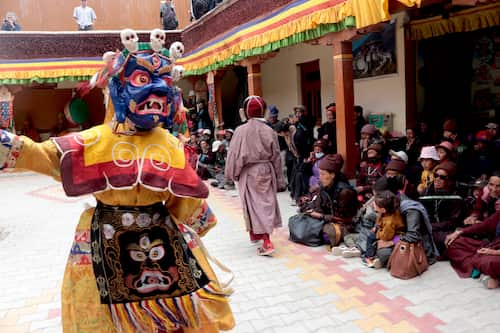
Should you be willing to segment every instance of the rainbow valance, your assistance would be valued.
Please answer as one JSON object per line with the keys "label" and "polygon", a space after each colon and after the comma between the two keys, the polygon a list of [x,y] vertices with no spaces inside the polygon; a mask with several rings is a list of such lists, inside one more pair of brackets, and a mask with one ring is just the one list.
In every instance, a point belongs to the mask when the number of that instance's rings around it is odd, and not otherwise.
{"label": "rainbow valance", "polygon": [[[233,64],[247,57],[268,53],[278,49],[321,37],[329,33],[351,28],[360,28],[390,19],[389,9],[389,0],[297,0],[275,11],[233,29],[209,42],[186,54],[178,63],[185,67],[185,75],[197,75]],[[421,0],[396,0],[407,6],[420,5]]]}
{"label": "rainbow valance", "polygon": [[450,14],[449,18],[446,19],[441,16],[438,16],[430,18],[411,22],[411,38],[415,40],[428,39],[426,38],[436,37],[451,33],[468,32],[486,28],[494,27],[500,25],[500,3],[495,3],[495,4],[480,6]]}
{"label": "rainbow valance", "polygon": [[74,81],[82,81],[89,80],[91,76],[101,69],[104,65],[102,58],[71,58],[49,59],[10,60],[0,60],[0,84],[24,84],[33,82],[44,83],[54,83],[67,80]]}

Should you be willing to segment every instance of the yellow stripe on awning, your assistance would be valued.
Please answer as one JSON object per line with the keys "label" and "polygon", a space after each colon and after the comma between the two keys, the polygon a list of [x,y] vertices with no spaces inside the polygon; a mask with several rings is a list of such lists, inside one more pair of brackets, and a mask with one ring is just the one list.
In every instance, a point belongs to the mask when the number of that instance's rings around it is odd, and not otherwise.
{"label": "yellow stripe on awning", "polygon": [[466,32],[487,28],[495,27],[500,25],[500,3],[495,4],[480,6],[450,14],[450,18],[446,19],[441,16],[437,16],[430,18],[421,20],[417,20],[410,23],[411,33],[411,39],[418,40],[436,37],[451,33]]}

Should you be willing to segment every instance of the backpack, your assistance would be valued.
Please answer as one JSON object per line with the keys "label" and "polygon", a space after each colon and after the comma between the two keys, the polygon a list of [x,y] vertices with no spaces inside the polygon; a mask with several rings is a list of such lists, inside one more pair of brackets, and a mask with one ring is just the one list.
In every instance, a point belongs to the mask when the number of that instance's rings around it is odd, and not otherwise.
{"label": "backpack", "polygon": [[162,5],[161,12],[162,22],[164,30],[174,30],[178,27],[178,23],[175,12],[174,8],[166,5]]}

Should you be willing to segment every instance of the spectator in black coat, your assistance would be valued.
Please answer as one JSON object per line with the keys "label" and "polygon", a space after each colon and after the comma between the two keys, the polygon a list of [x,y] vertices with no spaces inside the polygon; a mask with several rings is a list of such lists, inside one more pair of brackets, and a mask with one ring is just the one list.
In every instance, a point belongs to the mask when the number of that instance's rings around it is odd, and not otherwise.
{"label": "spectator in black coat", "polygon": [[335,103],[330,103],[326,108],[326,116],[327,120],[318,130],[318,140],[321,139],[327,141],[326,152],[334,155],[337,151],[336,130],[336,107]]}

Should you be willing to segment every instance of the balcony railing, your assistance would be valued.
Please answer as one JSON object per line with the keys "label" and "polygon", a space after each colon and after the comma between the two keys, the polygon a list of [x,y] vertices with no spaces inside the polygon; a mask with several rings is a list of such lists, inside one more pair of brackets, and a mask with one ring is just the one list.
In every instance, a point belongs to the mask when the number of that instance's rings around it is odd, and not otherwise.
{"label": "balcony railing", "polygon": [[[54,58],[72,58],[95,57],[101,57],[105,52],[119,50],[123,49],[120,39],[120,31],[98,31],[76,32],[50,32],[28,31],[21,31],[19,32],[0,32],[0,59],[14,60],[19,59]],[[181,31],[166,31],[166,45],[167,49],[172,42],[181,40]],[[137,31],[140,41],[149,41],[150,31]]]}

